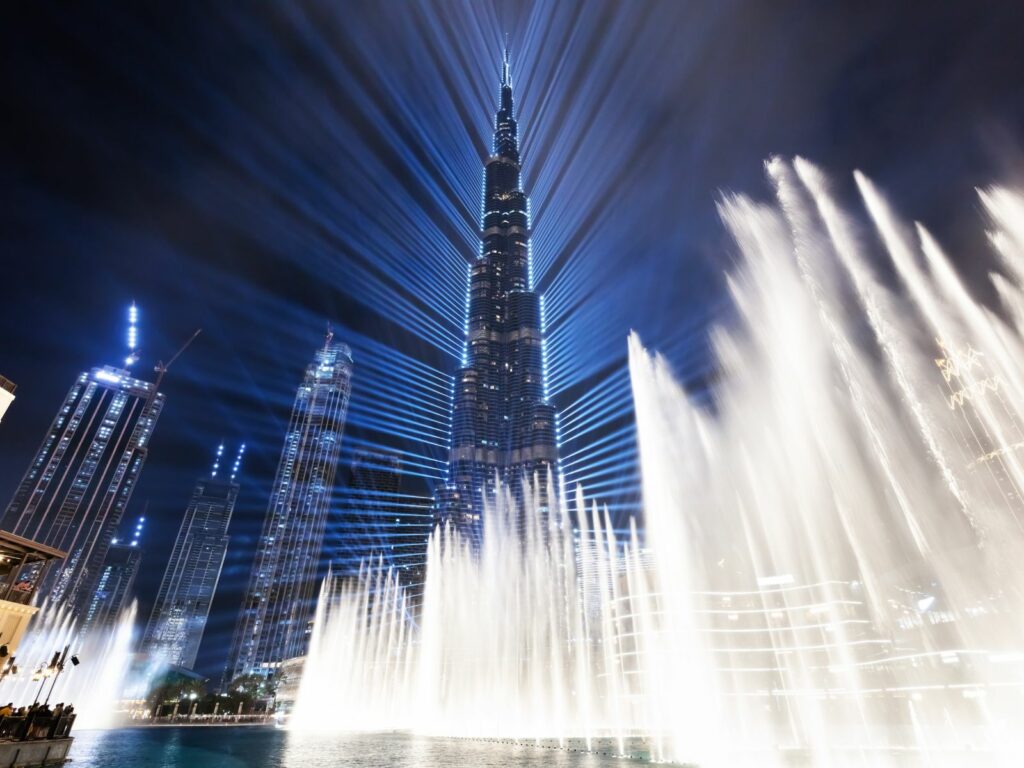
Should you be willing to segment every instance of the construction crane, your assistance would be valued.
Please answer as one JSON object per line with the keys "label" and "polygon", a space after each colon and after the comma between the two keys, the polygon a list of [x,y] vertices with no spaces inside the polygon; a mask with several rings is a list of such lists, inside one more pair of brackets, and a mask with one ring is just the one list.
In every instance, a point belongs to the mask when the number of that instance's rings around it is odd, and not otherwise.
{"label": "construction crane", "polygon": [[159,360],[153,369],[158,374],[153,386],[153,392],[156,393],[165,375],[170,367],[185,351],[200,334],[202,329],[201,328],[196,330],[193,334],[170,359],[166,364]]}

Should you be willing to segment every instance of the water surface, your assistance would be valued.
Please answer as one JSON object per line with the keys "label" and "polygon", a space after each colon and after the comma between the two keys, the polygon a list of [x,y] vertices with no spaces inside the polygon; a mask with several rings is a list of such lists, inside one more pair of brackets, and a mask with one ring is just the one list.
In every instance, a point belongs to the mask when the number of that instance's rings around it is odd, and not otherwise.
{"label": "water surface", "polygon": [[75,768],[123,768],[128,765],[161,768],[330,768],[345,766],[356,768],[496,768],[500,766],[579,768],[603,768],[624,763],[613,758],[528,746],[414,736],[402,733],[315,735],[288,732],[268,727],[150,727],[76,732],[71,755]]}

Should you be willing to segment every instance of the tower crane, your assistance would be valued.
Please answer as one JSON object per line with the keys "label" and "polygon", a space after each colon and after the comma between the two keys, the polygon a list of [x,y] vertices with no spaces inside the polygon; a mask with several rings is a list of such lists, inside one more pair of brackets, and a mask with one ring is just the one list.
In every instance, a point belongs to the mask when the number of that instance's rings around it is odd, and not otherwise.
{"label": "tower crane", "polygon": [[200,334],[202,329],[201,328],[196,330],[193,334],[178,350],[170,359],[167,363],[158,360],[153,370],[158,374],[154,383],[153,392],[157,391],[165,375],[170,367],[185,351]]}

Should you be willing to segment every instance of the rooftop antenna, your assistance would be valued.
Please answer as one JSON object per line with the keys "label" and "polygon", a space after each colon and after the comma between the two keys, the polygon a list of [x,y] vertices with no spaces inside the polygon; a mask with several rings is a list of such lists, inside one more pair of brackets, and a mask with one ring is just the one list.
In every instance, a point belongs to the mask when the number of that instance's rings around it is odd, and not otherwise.
{"label": "rooftop antenna", "polygon": [[[149,500],[148,498],[144,504],[143,513],[137,520],[135,528],[131,533],[131,539],[130,546],[134,547],[137,546],[148,514]],[[119,543],[120,539],[116,537],[111,539],[111,545],[116,545]]]}
{"label": "rooftop antenna", "polygon": [[240,469],[242,459],[246,448],[246,444],[242,443],[239,448],[232,467],[231,480],[234,481]]}
{"label": "rooftop antenna", "polygon": [[214,463],[212,468],[211,477],[216,477],[220,465],[220,461],[224,451],[224,443],[221,441],[215,453]]}
{"label": "rooftop antenna", "polygon": [[505,40],[502,75],[502,85],[512,86],[511,85],[509,54],[509,34],[505,33]]}
{"label": "rooftop antenna", "polygon": [[149,500],[147,499],[144,505],[143,514],[138,519],[135,527],[132,533],[132,539],[129,546],[137,547],[141,536],[148,512]]}
{"label": "rooftop antenna", "polygon": [[129,368],[139,360],[138,347],[138,309],[134,299],[128,309],[128,319],[127,340],[128,354],[125,359],[125,367]]}

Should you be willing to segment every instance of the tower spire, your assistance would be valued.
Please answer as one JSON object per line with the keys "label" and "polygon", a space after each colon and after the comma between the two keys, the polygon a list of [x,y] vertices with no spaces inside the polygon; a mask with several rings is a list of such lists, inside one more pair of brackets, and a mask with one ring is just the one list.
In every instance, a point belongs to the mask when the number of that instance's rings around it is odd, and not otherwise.
{"label": "tower spire", "polygon": [[503,58],[502,74],[501,87],[511,87],[512,85],[510,73],[509,48],[509,37],[507,32],[505,38],[505,42]]}
{"label": "tower spire", "polygon": [[517,129],[514,117],[512,83],[510,65],[508,37],[507,33],[502,62],[502,73],[498,109],[495,119],[495,133],[493,147],[494,154],[513,158],[518,163]]}

